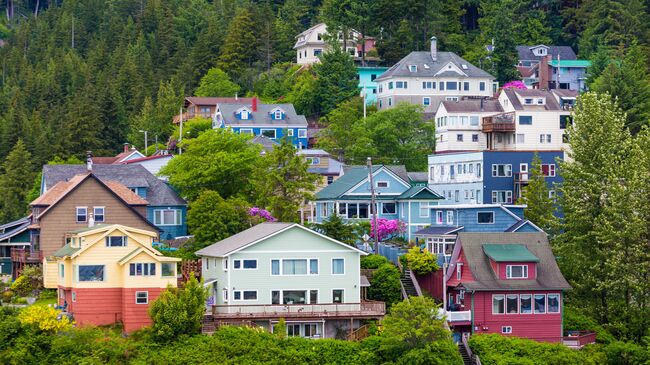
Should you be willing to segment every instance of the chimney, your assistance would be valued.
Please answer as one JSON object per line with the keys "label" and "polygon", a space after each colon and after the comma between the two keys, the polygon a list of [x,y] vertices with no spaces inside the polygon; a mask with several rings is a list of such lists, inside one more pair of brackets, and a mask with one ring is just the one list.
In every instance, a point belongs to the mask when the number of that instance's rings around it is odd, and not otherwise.
{"label": "chimney", "polygon": [[94,218],[92,213],[89,213],[88,223],[88,227],[94,227],[95,223]]}
{"label": "chimney", "polygon": [[548,62],[551,55],[545,56],[541,58],[538,71],[539,89],[546,90],[550,89],[550,75]]}
{"label": "chimney", "polygon": [[87,170],[88,172],[92,172],[93,163],[92,159],[92,155],[91,151],[87,151],[87,161],[86,159],[87,166]]}
{"label": "chimney", "polygon": [[128,152],[129,150],[129,143],[124,143],[123,146],[123,152]]}
{"label": "chimney", "polygon": [[254,97],[252,99],[252,111],[255,112],[257,111],[257,99],[258,98]]}
{"label": "chimney", "polygon": [[434,36],[432,36],[430,40],[430,50],[431,56],[433,61],[437,61],[437,38]]}

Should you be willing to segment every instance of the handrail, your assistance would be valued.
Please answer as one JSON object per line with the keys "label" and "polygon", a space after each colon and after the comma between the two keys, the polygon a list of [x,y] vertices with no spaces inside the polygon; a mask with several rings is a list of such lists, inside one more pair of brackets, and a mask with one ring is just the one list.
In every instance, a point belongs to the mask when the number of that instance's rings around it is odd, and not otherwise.
{"label": "handrail", "polygon": [[367,315],[373,316],[385,313],[385,303],[378,301],[364,301],[366,302],[346,303],[299,304],[253,304],[231,305],[211,305],[211,314],[216,317],[233,316],[243,316],[250,317],[270,315],[275,316],[308,316],[319,315],[334,316],[355,313],[360,316]]}
{"label": "handrail", "polygon": [[473,354],[471,349],[467,341],[467,337],[469,337],[463,334],[461,337],[461,342],[471,360],[472,357],[473,359]]}
{"label": "handrail", "polygon": [[422,291],[420,286],[415,276],[412,271],[413,270],[407,269],[407,271],[411,280],[412,280],[414,287],[418,296],[422,296]]}
{"label": "handrail", "polygon": [[401,281],[400,279],[400,287],[402,295],[402,297],[408,301],[409,301],[409,298],[406,292],[402,282]]}

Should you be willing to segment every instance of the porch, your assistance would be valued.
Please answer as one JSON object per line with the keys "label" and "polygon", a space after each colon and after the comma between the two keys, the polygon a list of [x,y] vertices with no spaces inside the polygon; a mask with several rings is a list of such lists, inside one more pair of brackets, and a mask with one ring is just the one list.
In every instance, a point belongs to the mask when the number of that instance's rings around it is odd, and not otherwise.
{"label": "porch", "polygon": [[33,251],[29,249],[17,248],[11,248],[11,261],[16,263],[29,264],[34,264],[41,263],[43,259],[43,252],[39,250]]}
{"label": "porch", "polygon": [[284,304],[256,305],[212,305],[209,314],[215,320],[230,320],[234,319],[243,320],[254,320],[277,319],[281,318],[288,319],[301,318],[299,319],[316,318],[345,318],[368,319],[378,319],[383,317],[385,313],[385,302],[366,301],[358,303],[337,303],[315,304]]}

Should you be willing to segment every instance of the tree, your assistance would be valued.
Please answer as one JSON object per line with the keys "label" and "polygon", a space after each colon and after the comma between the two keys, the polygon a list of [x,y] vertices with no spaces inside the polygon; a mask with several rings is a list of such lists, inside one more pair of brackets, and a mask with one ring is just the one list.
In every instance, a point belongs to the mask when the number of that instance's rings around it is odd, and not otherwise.
{"label": "tree", "polygon": [[207,289],[203,287],[203,282],[198,282],[194,275],[190,275],[190,279],[186,282],[184,287],[180,289],[169,286],[160,295],[151,305],[149,309],[149,314],[153,321],[152,330],[155,338],[162,342],[167,342],[175,340],[182,335],[192,335],[200,333],[203,318],[205,311],[205,305],[208,294]]}
{"label": "tree", "polygon": [[169,182],[185,197],[191,201],[197,198],[203,190],[209,190],[216,191],[221,197],[226,198],[235,195],[241,195],[245,196],[251,192],[252,187],[250,178],[260,162],[260,156],[261,146],[251,143],[248,136],[234,133],[224,129],[212,129],[202,132],[197,138],[185,139],[180,143],[184,153],[175,157],[160,171],[160,175],[169,176]]}
{"label": "tree", "polygon": [[321,57],[321,62],[313,66],[316,76],[316,93],[320,101],[318,110],[321,115],[325,114],[332,110],[340,103],[359,94],[356,70],[352,59],[349,54],[339,49],[334,49],[324,53]]}
{"label": "tree", "polygon": [[341,103],[320,120],[327,127],[320,131],[318,136],[317,145],[325,150],[338,157],[338,160],[344,163],[361,163],[362,161],[350,161],[349,151],[357,144],[357,141],[360,137],[358,127],[363,117],[363,98],[355,97]]}
{"label": "tree", "polygon": [[0,177],[0,206],[2,210],[0,213],[0,219],[5,222],[15,220],[24,216],[27,212],[28,204],[27,197],[32,186],[34,175],[31,163],[31,155],[20,138],[5,160],[2,166],[2,174]]}
{"label": "tree", "polygon": [[385,302],[387,307],[390,307],[401,300],[400,271],[393,265],[386,262],[377,268],[374,272],[371,279],[371,285],[368,291],[368,295],[369,299]]}
{"label": "tree", "polygon": [[208,245],[224,239],[230,236],[240,232],[250,227],[248,216],[248,204],[244,199],[237,197],[231,197],[224,200],[216,191],[203,191],[198,198],[190,203],[187,218],[188,227],[195,239],[194,249],[199,249]]}
{"label": "tree", "polygon": [[320,223],[312,223],[312,228],[316,231],[329,237],[348,244],[353,244],[358,237],[355,234],[353,225],[347,223],[337,214],[332,214]]}
{"label": "tree", "polygon": [[558,233],[558,218],[554,215],[556,208],[554,198],[549,195],[549,189],[542,170],[541,161],[538,154],[534,153],[527,185],[523,190],[519,203],[526,205],[525,214],[526,218],[542,229],[552,237]]}
{"label": "tree", "polygon": [[247,7],[240,7],[235,16],[229,24],[227,34],[224,41],[218,63],[221,68],[228,71],[231,76],[235,78],[240,77],[246,67],[250,67],[257,58],[257,51],[258,39],[255,32],[256,28],[251,10]]}
{"label": "tree", "polygon": [[647,67],[647,59],[639,46],[635,44],[629,48],[622,55],[619,51],[619,57],[620,61],[612,61],[602,72],[598,78],[594,81],[590,87],[592,91],[603,93],[608,93],[615,98],[618,105],[626,114],[626,126],[632,134],[638,133],[643,126],[650,125],[650,74]]}
{"label": "tree", "polygon": [[283,222],[297,222],[300,217],[299,208],[312,198],[312,194],[315,189],[315,184],[319,176],[308,172],[308,162],[301,156],[296,154],[296,150],[289,138],[285,137],[278,146],[265,156],[259,170],[257,170],[255,182],[255,190],[258,196],[257,200],[259,205],[268,207],[274,217]]}
{"label": "tree", "polygon": [[487,61],[491,72],[501,84],[510,81],[518,79],[519,75],[515,66],[518,62],[515,36],[513,31],[515,14],[513,0],[500,0],[498,1],[481,3],[481,9],[483,16],[479,21],[484,40],[489,43],[493,41],[494,47]]}
{"label": "tree", "polygon": [[218,68],[211,68],[206,75],[202,77],[200,84],[195,92],[195,96],[210,97],[226,96],[230,97],[235,95],[241,90],[240,86],[231,81],[230,77],[225,72]]}

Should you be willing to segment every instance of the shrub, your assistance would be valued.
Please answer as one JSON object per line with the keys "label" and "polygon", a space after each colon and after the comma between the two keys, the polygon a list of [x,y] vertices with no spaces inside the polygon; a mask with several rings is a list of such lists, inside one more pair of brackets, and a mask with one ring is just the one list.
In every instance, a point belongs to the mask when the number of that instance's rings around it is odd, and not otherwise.
{"label": "shrub", "polygon": [[39,295],[38,299],[50,299],[57,298],[57,294],[56,290],[44,290],[40,292]]}
{"label": "shrub", "polygon": [[54,333],[65,330],[70,329],[72,324],[67,317],[62,317],[61,319],[57,319],[59,312],[53,307],[36,305],[25,308],[20,311],[18,318],[22,325],[33,329],[38,332],[49,333]]}
{"label": "shrub", "polygon": [[28,277],[24,276],[19,276],[14,282],[11,286],[11,290],[20,296],[25,296],[32,292],[33,288],[30,281]]}
{"label": "shrub", "polygon": [[417,275],[425,275],[439,269],[438,264],[437,266],[436,256],[432,254],[426,249],[422,250],[418,247],[412,247],[404,256],[409,268]]}
{"label": "shrub", "polygon": [[386,263],[378,268],[374,273],[371,281],[371,285],[368,291],[369,298],[372,300],[384,301],[388,307],[401,300],[400,274],[398,269],[390,263]]}
{"label": "shrub", "polygon": [[12,300],[15,294],[13,291],[9,290],[2,292],[2,301],[6,303],[10,303]]}
{"label": "shrub", "polygon": [[564,316],[564,324],[563,326],[565,330],[571,330],[592,331],[596,332],[596,341],[599,343],[604,343],[606,344],[615,341],[616,339],[610,332],[597,323],[597,321],[590,317],[581,313],[576,309],[571,306],[565,305]]}
{"label": "shrub", "polygon": [[383,265],[389,263],[388,259],[383,256],[375,254],[371,254],[366,256],[362,256],[360,260],[360,265],[361,269],[377,269]]}
{"label": "shrub", "polygon": [[33,291],[42,289],[43,277],[41,268],[36,266],[28,266],[23,269],[20,277],[17,278],[15,282],[11,285],[11,289],[19,295],[24,296],[31,294]]}

